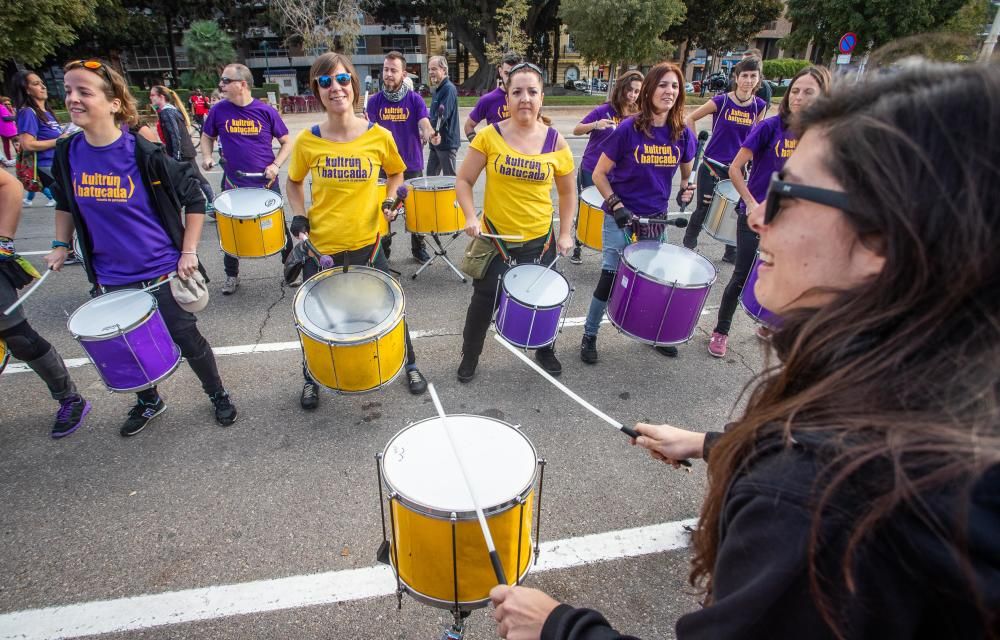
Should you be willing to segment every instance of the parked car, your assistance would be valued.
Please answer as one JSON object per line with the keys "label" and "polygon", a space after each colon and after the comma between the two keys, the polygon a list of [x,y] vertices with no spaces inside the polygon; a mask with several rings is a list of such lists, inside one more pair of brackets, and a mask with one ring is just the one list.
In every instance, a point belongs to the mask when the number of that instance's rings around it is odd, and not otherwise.
{"label": "parked car", "polygon": [[591,86],[589,82],[585,80],[578,80],[574,82],[574,89],[588,94],[591,92]]}
{"label": "parked car", "polygon": [[693,82],[687,82],[685,85],[685,93],[691,94],[696,92],[696,89]]}
{"label": "parked car", "polygon": [[693,87],[693,93],[699,93],[701,90],[702,81],[700,80],[696,80],[691,83]]}

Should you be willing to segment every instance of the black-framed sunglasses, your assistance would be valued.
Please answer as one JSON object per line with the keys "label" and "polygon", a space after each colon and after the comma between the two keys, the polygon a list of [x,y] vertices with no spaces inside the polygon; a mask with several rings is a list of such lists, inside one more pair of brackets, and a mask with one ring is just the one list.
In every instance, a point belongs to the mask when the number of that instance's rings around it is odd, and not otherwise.
{"label": "black-framed sunglasses", "polygon": [[764,216],[764,224],[771,224],[777,214],[780,207],[780,203],[783,198],[793,198],[805,200],[847,211],[850,207],[848,195],[843,192],[783,181],[783,172],[773,172],[767,194]]}
{"label": "black-framed sunglasses", "polygon": [[332,76],[328,75],[321,75],[316,77],[317,84],[321,88],[326,89],[331,87],[334,80],[342,87],[348,87],[351,83],[351,74],[346,72],[342,73],[339,73]]}
{"label": "black-framed sunglasses", "polygon": [[222,76],[219,81],[219,85],[226,86],[233,82],[244,81],[240,78],[230,78],[226,76]]}

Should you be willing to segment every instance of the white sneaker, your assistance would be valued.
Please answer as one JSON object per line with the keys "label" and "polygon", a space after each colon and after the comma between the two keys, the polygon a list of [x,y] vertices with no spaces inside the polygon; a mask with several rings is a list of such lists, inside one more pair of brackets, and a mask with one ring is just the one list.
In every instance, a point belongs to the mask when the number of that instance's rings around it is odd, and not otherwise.
{"label": "white sneaker", "polygon": [[24,198],[22,202],[24,207],[29,207],[33,206],[33,201],[32,199]]}
{"label": "white sneaker", "polygon": [[48,207],[55,207],[56,205],[56,201],[53,199],[49,199],[45,206]]}
{"label": "white sneaker", "polygon": [[227,276],[222,288],[223,295],[229,295],[234,294],[239,285],[239,281],[238,277]]}

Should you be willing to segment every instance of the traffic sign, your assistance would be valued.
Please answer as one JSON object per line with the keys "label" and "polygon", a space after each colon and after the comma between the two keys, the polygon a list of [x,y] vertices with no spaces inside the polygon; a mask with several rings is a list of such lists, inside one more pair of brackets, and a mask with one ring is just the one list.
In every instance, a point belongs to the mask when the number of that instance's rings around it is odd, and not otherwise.
{"label": "traffic sign", "polygon": [[858,40],[858,36],[853,32],[847,32],[839,39],[838,49],[841,54],[850,54],[854,49]]}

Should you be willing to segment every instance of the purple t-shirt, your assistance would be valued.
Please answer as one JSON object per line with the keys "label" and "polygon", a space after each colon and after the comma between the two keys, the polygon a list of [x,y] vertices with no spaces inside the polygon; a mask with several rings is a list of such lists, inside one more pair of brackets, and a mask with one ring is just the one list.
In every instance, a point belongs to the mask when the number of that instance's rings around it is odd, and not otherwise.
{"label": "purple t-shirt", "polygon": [[477,123],[485,119],[487,124],[493,124],[498,123],[509,118],[510,115],[507,103],[507,96],[504,90],[500,87],[480,97],[469,116],[473,121]]}
{"label": "purple t-shirt", "polygon": [[756,125],[741,145],[752,152],[752,166],[747,186],[751,194],[758,202],[762,202],[766,195],[772,174],[781,170],[786,160],[796,148],[797,140],[793,133],[783,126],[780,115],[769,117]]}
{"label": "purple t-shirt", "polygon": [[216,103],[205,118],[203,129],[204,133],[219,140],[225,149],[225,175],[228,182],[237,187],[265,187],[278,191],[278,180],[269,185],[264,178],[241,177],[237,175],[238,171],[249,173],[262,173],[275,157],[272,145],[272,138],[280,138],[288,134],[288,129],[275,109],[254,98],[247,106],[241,107],[227,100]]}
{"label": "purple t-shirt", "polygon": [[693,160],[696,152],[696,136],[687,126],[678,139],[674,142],[670,126],[652,127],[652,138],[635,128],[634,117],[625,118],[601,146],[600,151],[616,164],[609,174],[609,180],[613,190],[622,200],[623,204],[635,214],[645,216],[663,213],[668,209],[672,179],[679,165]]}
{"label": "purple t-shirt", "polygon": [[423,145],[420,138],[419,121],[429,117],[428,109],[422,97],[416,91],[407,91],[406,95],[397,103],[390,102],[381,91],[368,99],[366,114],[370,122],[374,122],[389,130],[405,163],[407,171],[422,171],[424,167]]}
{"label": "purple t-shirt", "polygon": [[610,137],[620,123],[622,119],[615,111],[611,103],[604,103],[595,108],[581,120],[582,125],[605,119],[610,119],[614,121],[615,127],[609,127],[603,130],[595,129],[589,133],[589,139],[581,160],[581,170],[593,172],[601,154],[600,145]]}
{"label": "purple t-shirt", "polygon": [[[18,111],[16,122],[18,134],[29,134],[33,136],[39,141],[43,141],[57,139],[62,133],[61,127],[51,112],[46,111],[47,121],[42,123],[35,111],[30,108],[23,108]],[[43,167],[50,167],[53,163],[55,150],[54,147],[37,153],[37,165]]]}
{"label": "purple t-shirt", "polygon": [[713,123],[712,136],[705,149],[705,157],[726,165],[730,164],[759,116],[766,110],[766,103],[756,96],[751,103],[742,107],[729,98],[728,93],[715,95],[712,99],[716,106],[716,111],[713,115]]}
{"label": "purple t-shirt", "polygon": [[126,284],[159,277],[174,270],[181,254],[173,244],[155,211],[135,159],[135,136],[125,132],[117,141],[104,147],[92,147],[81,134],[72,137],[69,149],[73,194],[91,236],[93,245],[91,260],[99,282],[106,285]]}

